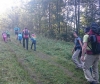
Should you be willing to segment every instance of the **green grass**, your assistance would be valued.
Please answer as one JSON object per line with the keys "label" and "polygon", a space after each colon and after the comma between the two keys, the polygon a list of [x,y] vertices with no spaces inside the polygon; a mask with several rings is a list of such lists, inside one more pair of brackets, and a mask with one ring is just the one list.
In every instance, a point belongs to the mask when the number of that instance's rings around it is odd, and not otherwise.
{"label": "green grass", "polygon": [[4,43],[1,41],[0,44],[1,42],[0,48],[1,46],[0,53],[0,84],[34,84],[31,82],[34,82],[30,80],[28,76],[27,72],[25,72],[23,68],[19,66],[19,64],[16,60],[15,55],[11,52],[9,51],[8,44]]}
{"label": "green grass", "polygon": [[[18,44],[20,43],[14,39],[16,38],[13,36],[12,37],[12,41],[7,43],[6,44],[1,41],[1,43],[0,47],[4,47],[2,48],[0,48],[0,68],[0,84],[88,84],[86,81],[86,79],[84,77],[83,71],[79,70],[75,70],[75,66],[72,61],[71,58],[72,55],[71,52],[73,45],[73,43],[61,41],[49,39],[45,38],[46,37],[37,36],[37,51],[30,50],[30,46],[29,44],[29,49],[28,51],[22,47],[22,44]],[[29,43],[31,43],[30,41]]]}

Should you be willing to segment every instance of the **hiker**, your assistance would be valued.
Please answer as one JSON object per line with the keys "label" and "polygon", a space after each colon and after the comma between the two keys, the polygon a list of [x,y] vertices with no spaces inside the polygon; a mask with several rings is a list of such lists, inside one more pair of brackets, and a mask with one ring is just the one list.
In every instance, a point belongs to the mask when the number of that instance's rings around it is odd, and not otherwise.
{"label": "hiker", "polygon": [[74,38],[75,36],[74,45],[75,43],[73,50],[72,51],[73,55],[72,56],[72,60],[76,66],[76,69],[82,69],[82,64],[80,60],[80,55],[82,48],[82,41],[80,37],[78,36],[76,30],[74,33],[73,31]]}
{"label": "hiker", "polygon": [[19,33],[18,35],[18,39],[21,44],[22,38],[22,33]]}
{"label": "hiker", "polygon": [[[25,49],[25,45],[27,50],[28,50],[28,40],[29,42],[30,33],[28,29],[26,28],[25,28],[22,33],[23,41],[23,46]],[[26,40],[26,44],[25,42]]]}
{"label": "hiker", "polygon": [[34,43],[34,51],[36,51],[36,36],[37,35],[33,34],[31,36],[32,45],[31,43],[31,50],[33,45]]}
{"label": "hiker", "polygon": [[18,35],[20,28],[16,26],[14,29],[15,35],[16,35],[16,39],[18,39]]}
{"label": "hiker", "polygon": [[7,36],[6,32],[3,32],[2,35],[4,42],[7,42]]}
{"label": "hiker", "polygon": [[[95,24],[92,24],[91,27],[89,27],[85,28],[85,34],[83,38],[83,39],[82,54],[81,59],[84,63],[84,64],[83,67],[84,65],[83,69],[85,77],[90,84],[98,84],[99,82],[99,77],[98,66],[100,51],[100,37],[96,31],[98,31],[98,26],[95,22]],[[92,73],[94,74],[91,74],[90,66],[91,68],[92,66]]]}
{"label": "hiker", "polygon": [[6,33],[7,35],[7,40],[11,41],[10,37],[10,33],[7,29]]}

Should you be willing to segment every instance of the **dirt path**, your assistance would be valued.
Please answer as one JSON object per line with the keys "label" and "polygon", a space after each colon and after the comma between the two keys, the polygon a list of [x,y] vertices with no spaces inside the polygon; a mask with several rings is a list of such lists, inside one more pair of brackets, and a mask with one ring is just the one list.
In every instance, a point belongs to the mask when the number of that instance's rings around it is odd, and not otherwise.
{"label": "dirt path", "polygon": [[49,61],[50,63],[51,64],[56,66],[60,68],[64,73],[70,77],[75,80],[80,80],[78,79],[74,77],[73,78],[74,74],[72,72],[60,65],[55,62],[54,61],[53,57],[49,55],[45,54],[41,52],[35,52],[36,56],[42,59],[43,60]]}
{"label": "dirt path", "polygon": [[[21,58],[21,55],[19,59],[19,54],[18,56],[14,49],[12,49],[12,47],[8,45],[10,53],[11,52],[14,56],[15,54],[16,59],[21,67],[28,73],[30,78],[34,81],[37,83],[35,84],[43,84],[43,83],[40,79],[35,72],[28,67],[28,64],[25,63],[25,59]],[[18,46],[19,46],[19,44],[15,44],[12,40],[12,44],[13,43]]]}
{"label": "dirt path", "polygon": [[[74,77],[74,74],[70,71],[62,66],[55,62],[53,57],[51,56],[38,51],[34,52],[37,58],[40,58],[42,60],[48,61],[50,64],[60,68],[64,73],[74,80],[80,80],[78,78]],[[27,65],[24,63],[25,59],[21,58],[20,59],[18,55],[17,57],[17,55],[14,51],[15,50],[10,50],[14,52],[15,56],[16,56],[17,60],[22,67],[27,71],[32,79],[36,81],[37,84],[43,84],[41,80],[40,82],[39,76],[38,78],[37,74],[35,74],[35,72],[31,70],[28,66],[29,65]],[[15,45],[19,46],[19,43],[15,43],[14,40],[12,43],[16,44]],[[32,51],[31,53],[33,53]]]}

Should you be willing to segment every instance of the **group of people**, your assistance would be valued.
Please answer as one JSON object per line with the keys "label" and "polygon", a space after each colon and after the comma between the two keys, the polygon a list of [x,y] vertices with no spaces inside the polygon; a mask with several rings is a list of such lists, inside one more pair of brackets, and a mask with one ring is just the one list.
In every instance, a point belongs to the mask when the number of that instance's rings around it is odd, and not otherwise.
{"label": "group of people", "polygon": [[[23,31],[20,31],[20,28],[16,26],[14,29],[14,32],[16,36],[16,40],[19,40],[20,43],[22,43],[24,48],[28,50],[29,40],[30,39],[32,43],[31,44],[31,50],[34,44],[34,51],[36,51],[36,37],[35,33],[30,35],[30,31],[26,28],[23,29]],[[11,41],[10,37],[10,33],[7,29],[7,31],[2,32],[2,35],[3,41],[7,43],[7,41]]]}
{"label": "group of people", "polygon": [[[100,29],[96,29],[99,28],[97,24],[98,23],[93,23],[92,25],[86,28],[85,29],[84,31],[85,35],[83,36],[83,40],[79,37],[77,32],[75,31],[74,30],[73,34],[75,38],[75,42],[74,40],[75,45],[72,51],[73,55],[72,56],[72,60],[76,66],[77,69],[82,69],[84,72],[85,77],[90,84],[99,84],[99,73],[98,66],[100,54]],[[17,41],[18,39],[20,43],[23,43],[23,46],[25,48],[28,50],[29,39],[31,39],[31,50],[33,46],[34,44],[34,51],[36,51],[36,35],[34,34],[30,34],[30,31],[26,28],[24,28],[22,32],[20,32],[20,28],[16,27],[15,26],[14,30],[16,37]],[[4,42],[7,42],[8,38],[10,41],[10,35],[9,31],[6,31],[2,33],[2,35]],[[22,41],[23,39],[23,42]]]}
{"label": "group of people", "polygon": [[73,34],[75,38],[75,45],[72,51],[73,55],[72,56],[72,60],[76,66],[76,68],[81,69],[85,72],[84,73],[85,77],[90,84],[99,84],[99,75],[98,66],[100,54],[100,31],[97,30],[100,30],[100,29],[96,29],[99,28],[97,23],[94,23],[89,26],[90,27],[85,28],[84,33],[86,34],[83,36],[83,40],[79,37],[77,32],[75,30]]}
{"label": "group of people", "polygon": [[10,33],[7,29],[7,31],[2,32],[2,37],[4,41],[5,42],[9,41],[7,40],[11,41],[10,37]]}
{"label": "group of people", "polygon": [[[26,28],[24,28],[22,32],[20,32],[20,28],[16,27],[15,26],[14,30],[16,37],[17,41],[18,39],[20,43],[24,43],[23,44],[23,47],[28,50],[29,40],[30,38],[32,43],[31,44],[31,50],[34,44],[34,51],[36,51],[36,35],[35,34],[31,34],[30,36],[30,31]],[[23,42],[22,41],[23,39]]]}

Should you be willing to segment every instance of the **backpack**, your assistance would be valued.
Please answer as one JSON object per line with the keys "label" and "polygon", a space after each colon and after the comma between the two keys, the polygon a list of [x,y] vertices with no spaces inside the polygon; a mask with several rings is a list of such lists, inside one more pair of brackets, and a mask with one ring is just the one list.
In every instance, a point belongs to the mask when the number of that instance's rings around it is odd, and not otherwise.
{"label": "backpack", "polygon": [[96,55],[100,54],[100,30],[99,26],[96,25],[92,25],[90,30],[89,33],[89,38],[90,46],[88,46],[91,50],[93,55]]}
{"label": "backpack", "polygon": [[27,30],[25,30],[24,34],[27,35],[29,34],[29,31]]}
{"label": "backpack", "polygon": [[18,30],[18,28],[15,28],[16,33]]}
{"label": "backpack", "polygon": [[29,37],[29,31],[28,30],[24,30],[24,37],[27,38]]}

